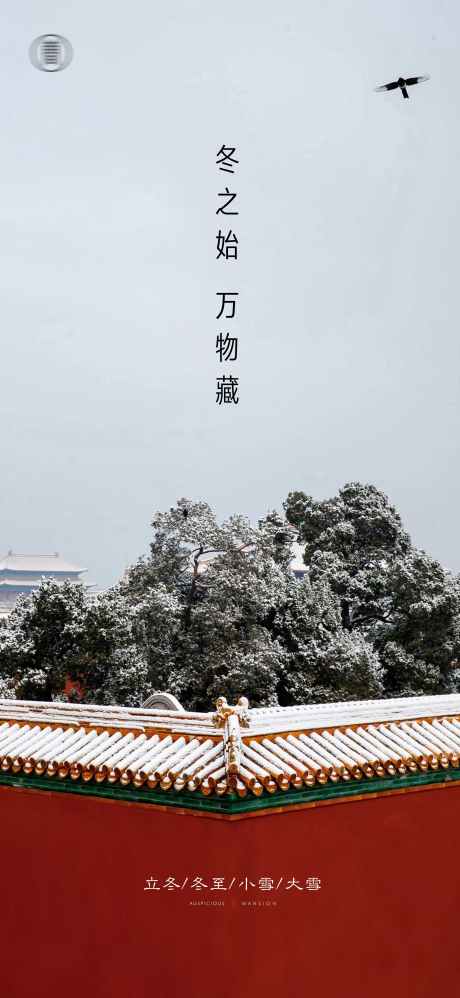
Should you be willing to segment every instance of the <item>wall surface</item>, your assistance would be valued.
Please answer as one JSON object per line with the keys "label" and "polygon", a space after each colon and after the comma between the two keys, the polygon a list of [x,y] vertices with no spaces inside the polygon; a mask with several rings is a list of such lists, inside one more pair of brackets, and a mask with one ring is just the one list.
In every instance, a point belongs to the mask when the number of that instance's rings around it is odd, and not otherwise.
{"label": "wall surface", "polygon": [[[348,998],[431,998],[458,994],[459,971],[460,861],[457,849],[460,800],[460,788],[428,790],[250,818],[232,822],[68,794],[0,787],[0,834],[2,861],[1,991],[7,998],[96,996],[102,998],[185,995],[189,998],[305,995]],[[179,883],[199,875],[211,885],[213,877],[237,878],[231,892],[144,890],[147,877],[162,883],[170,875]],[[284,887],[293,876],[304,885],[306,877],[320,876],[323,887],[317,892]],[[278,891],[261,892],[257,885],[260,877],[285,878]],[[256,888],[239,887],[247,876]],[[223,907],[196,903],[224,900]],[[247,901],[273,902],[249,908]]]}

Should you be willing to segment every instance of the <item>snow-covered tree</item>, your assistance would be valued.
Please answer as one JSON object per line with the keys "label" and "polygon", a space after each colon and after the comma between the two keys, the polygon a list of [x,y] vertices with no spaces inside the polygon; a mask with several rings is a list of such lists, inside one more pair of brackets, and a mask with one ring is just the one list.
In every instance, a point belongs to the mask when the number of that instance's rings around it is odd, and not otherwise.
{"label": "snow-covered tree", "polygon": [[[154,515],[150,553],[133,565],[124,581],[92,599],[82,585],[44,581],[32,596],[20,599],[7,621],[0,624],[0,695],[50,700],[82,695],[87,702],[140,706],[154,691],[169,690],[189,709],[208,709],[219,694],[233,699],[245,693],[253,706],[354,699],[458,690],[460,683],[460,584],[427,554],[414,548],[398,514],[385,495],[374,487],[351,483],[330,500],[317,501],[299,491],[288,495],[285,518],[273,510],[254,527],[245,516],[232,516],[220,524],[208,504],[181,498],[174,509]],[[289,569],[294,535],[303,540],[308,571],[303,581],[296,580]],[[76,682],[78,693],[69,692],[68,679]]]}
{"label": "snow-covered tree", "polygon": [[448,691],[456,687],[456,663],[460,656],[460,582],[425,553],[414,548],[397,512],[385,495],[373,486],[350,483],[330,500],[316,501],[300,492],[290,494],[285,505],[287,518],[296,526],[305,545],[305,556],[312,582],[323,580],[339,600],[342,628],[351,635],[360,634],[377,654],[384,670],[385,691],[387,695]]}
{"label": "snow-covered tree", "polygon": [[76,664],[81,651],[85,628],[87,597],[84,585],[66,582],[62,585],[53,580],[44,581],[31,596],[19,598],[6,623],[0,630],[0,671],[3,678],[14,686],[15,696],[19,698],[51,700],[62,693],[68,673]]}
{"label": "snow-covered tree", "polygon": [[301,584],[292,582],[290,597],[281,611],[277,613],[274,626],[287,653],[285,669],[279,691],[279,701],[283,704],[370,698],[383,694],[383,670],[378,656],[362,635],[346,631],[341,624],[340,602],[325,578],[309,584],[308,580]]}
{"label": "snow-covered tree", "polygon": [[[152,522],[155,532],[148,559],[141,559],[130,571],[127,586],[128,598],[138,605],[141,597],[145,605],[160,593],[163,600],[167,591],[174,602],[160,628],[165,640],[164,646],[152,629],[152,619],[144,626],[145,652],[160,686],[168,689],[189,707],[205,710],[220,692],[231,698],[245,692],[253,705],[344,697],[372,696],[382,691],[380,663],[371,646],[367,649],[361,636],[344,635],[341,623],[339,602],[327,585],[296,582],[289,569],[293,533],[285,519],[272,511],[254,528],[245,517],[234,516],[219,526],[208,504],[182,499],[169,513],[157,515]],[[160,651],[160,672],[155,669]]]}
{"label": "snow-covered tree", "polygon": [[[84,696],[88,700],[107,702],[103,694],[112,676],[112,659],[129,652],[135,647],[132,632],[132,611],[117,586],[92,601],[83,584],[60,583],[55,580],[44,580],[34,593],[18,600],[8,619],[0,629],[0,682],[6,683],[6,688],[18,698],[51,700]],[[65,692],[69,679],[77,684],[78,693]]]}
{"label": "snow-covered tree", "polygon": [[207,709],[217,695],[237,696],[243,688],[253,704],[277,702],[277,688],[284,660],[283,650],[271,632],[271,623],[290,578],[287,566],[280,553],[279,522],[268,519],[254,528],[244,516],[233,516],[219,526],[209,505],[183,499],[168,513],[155,515],[152,525],[155,531],[149,558],[140,560],[130,571],[127,583],[127,597],[138,609],[136,634],[149,663],[151,680],[160,688],[166,688],[192,709]]}

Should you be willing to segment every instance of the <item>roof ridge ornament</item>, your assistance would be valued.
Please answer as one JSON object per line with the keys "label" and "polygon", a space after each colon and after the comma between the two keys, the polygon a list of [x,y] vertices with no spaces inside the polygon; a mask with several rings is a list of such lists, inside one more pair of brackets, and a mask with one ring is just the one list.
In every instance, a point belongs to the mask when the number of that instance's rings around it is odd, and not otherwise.
{"label": "roof ridge ornament", "polygon": [[236,705],[230,706],[225,697],[221,696],[215,701],[216,711],[213,715],[212,719],[215,726],[222,727],[226,724],[227,720],[230,716],[235,716],[243,726],[248,727],[250,723],[248,710],[249,706],[249,702],[247,698],[243,696],[239,697]]}
{"label": "roof ridge ornament", "polygon": [[224,727],[223,737],[226,772],[231,787],[240,771],[242,746],[240,724],[249,727],[248,699],[243,696],[239,698],[236,705],[230,706],[225,697],[221,696],[215,701],[216,712],[213,716],[213,723],[218,727]]}

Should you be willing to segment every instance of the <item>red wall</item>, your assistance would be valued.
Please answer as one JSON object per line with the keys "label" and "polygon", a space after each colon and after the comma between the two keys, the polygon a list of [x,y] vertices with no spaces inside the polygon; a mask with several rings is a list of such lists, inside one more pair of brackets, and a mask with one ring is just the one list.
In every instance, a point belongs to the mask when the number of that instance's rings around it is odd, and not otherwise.
{"label": "red wall", "polygon": [[[231,822],[60,793],[0,788],[1,863],[1,993],[9,998],[91,996],[96,998],[197,996],[284,996],[304,995],[347,998],[438,998],[459,993],[460,860],[458,854],[460,791],[457,787],[346,803]],[[228,894],[144,891],[145,878],[173,876],[179,881],[194,875],[244,878],[320,876],[324,885],[319,892],[280,891],[269,894],[237,888]],[[225,907],[191,907],[189,900],[225,899]],[[242,907],[242,900],[277,900],[277,907]]]}

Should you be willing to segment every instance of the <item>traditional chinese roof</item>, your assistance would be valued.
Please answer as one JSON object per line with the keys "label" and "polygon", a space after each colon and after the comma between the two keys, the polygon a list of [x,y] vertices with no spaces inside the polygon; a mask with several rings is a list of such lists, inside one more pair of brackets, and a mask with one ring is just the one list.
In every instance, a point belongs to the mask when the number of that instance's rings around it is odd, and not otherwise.
{"label": "traditional chinese roof", "polygon": [[10,590],[16,590],[19,592],[23,592],[28,589],[36,590],[41,580],[41,577],[35,576],[30,576],[25,577],[17,573],[12,577],[3,577],[0,573],[0,589]]}
{"label": "traditional chinese roof", "polygon": [[16,554],[9,550],[7,554],[0,558],[0,571],[8,574],[25,573],[29,575],[45,575],[63,573],[71,576],[88,570],[63,559],[56,551],[56,554]]}
{"label": "traditional chinese roof", "polygon": [[[0,700],[0,782],[29,787],[67,789],[146,802],[191,807],[229,814],[279,805],[317,803],[332,797],[352,797],[460,779],[460,696],[454,695],[250,710],[244,697],[233,708],[221,697],[214,712],[187,712],[172,698],[160,699],[157,709],[115,707]],[[173,709],[161,705],[172,703]]]}
{"label": "traditional chinese roof", "polygon": [[25,554],[17,554],[10,551],[0,559],[0,572],[7,573],[24,573],[36,575],[61,573],[70,574],[78,574],[87,570],[68,562],[58,554],[31,555]]}

